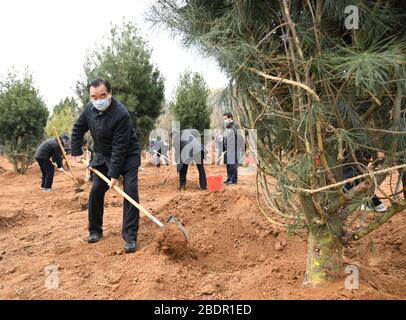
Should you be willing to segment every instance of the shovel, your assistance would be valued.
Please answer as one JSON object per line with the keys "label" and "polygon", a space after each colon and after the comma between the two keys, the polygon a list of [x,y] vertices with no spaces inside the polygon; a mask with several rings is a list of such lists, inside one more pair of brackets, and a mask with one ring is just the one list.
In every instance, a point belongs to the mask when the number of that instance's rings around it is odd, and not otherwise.
{"label": "shovel", "polygon": [[171,163],[176,165],[176,162],[175,162],[171,160],[167,157],[158,152],[154,150],[154,154],[155,153],[158,155],[162,156],[162,157],[170,162],[173,162]]}
{"label": "shovel", "polygon": [[171,175],[173,171],[173,169],[176,167],[174,166],[173,166],[170,171],[168,175],[166,177],[161,183],[161,185],[164,185],[168,179]]}
{"label": "shovel", "polygon": [[[115,185],[113,189],[138,209],[143,214],[153,222],[161,228],[163,228],[164,224],[150,213],[143,207],[128,195],[121,189]],[[188,235],[185,228],[181,222],[175,217],[171,215],[168,220],[168,223],[174,223],[182,233],[187,242],[188,240]],[[109,185],[111,184],[111,180],[109,179],[98,170],[94,168],[89,167],[92,171]],[[87,167],[90,164],[83,160],[82,161]]]}
{"label": "shovel", "polygon": [[73,173],[73,172],[70,167],[69,163],[67,159],[66,153],[63,146],[61,142],[57,131],[55,127],[53,127],[53,130],[59,145],[64,159],[65,159],[67,167],[71,175],[71,177],[75,183],[76,187],[75,192],[77,193],[82,192],[85,190],[81,188],[81,186],[78,182]]}
{"label": "shovel", "polygon": [[[62,171],[62,172],[73,180],[74,180],[74,177],[69,173],[65,171]],[[83,181],[80,181],[80,178],[77,180],[80,185],[82,185],[86,182]],[[79,190],[74,189],[76,190],[74,191],[80,192],[84,191],[83,189],[79,188]],[[57,165],[55,163],[51,163],[56,167],[57,169]]]}
{"label": "shovel", "polygon": [[171,175],[176,165],[176,162],[173,161],[169,159],[169,158],[154,150],[154,153],[158,154],[169,161],[170,162],[174,165],[171,169],[169,173],[166,177],[161,183],[161,185],[164,185],[168,179]]}
{"label": "shovel", "polygon": [[219,162],[226,152],[225,150],[223,153],[222,151],[222,153],[218,159],[217,159],[215,163],[217,164],[217,162]]}

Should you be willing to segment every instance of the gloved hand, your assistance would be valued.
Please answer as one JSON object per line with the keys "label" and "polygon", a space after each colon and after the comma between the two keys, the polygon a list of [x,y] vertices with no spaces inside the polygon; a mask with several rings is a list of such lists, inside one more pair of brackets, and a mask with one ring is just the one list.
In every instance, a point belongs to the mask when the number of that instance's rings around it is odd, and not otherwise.
{"label": "gloved hand", "polygon": [[62,167],[60,168],[58,168],[59,173],[60,172],[63,172],[64,170],[64,168]]}

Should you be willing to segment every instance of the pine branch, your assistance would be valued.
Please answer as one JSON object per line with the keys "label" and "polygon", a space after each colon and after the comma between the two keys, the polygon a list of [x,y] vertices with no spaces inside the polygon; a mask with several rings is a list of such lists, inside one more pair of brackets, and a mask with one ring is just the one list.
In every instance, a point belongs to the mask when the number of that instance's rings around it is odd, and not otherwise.
{"label": "pine branch", "polygon": [[365,236],[369,234],[373,231],[377,229],[390,219],[396,214],[406,209],[406,201],[404,200],[398,204],[390,206],[388,209],[385,213],[381,215],[375,220],[371,223],[364,227],[359,228],[356,232],[354,232],[349,235],[349,239],[358,240]]}
{"label": "pine branch", "polygon": [[287,189],[288,188],[294,191],[297,191],[309,194],[313,194],[339,187],[348,183],[350,183],[363,178],[371,177],[377,175],[383,174],[400,169],[405,168],[406,168],[406,164],[402,164],[402,165],[395,166],[380,170],[360,175],[344,180],[340,182],[315,189],[308,189],[292,187],[287,186]]}
{"label": "pine branch", "polygon": [[262,77],[273,81],[280,82],[291,85],[299,87],[307,91],[316,101],[320,102],[320,98],[317,94],[316,92],[306,85],[302,83],[288,79],[281,78],[276,76],[269,75],[259,70],[253,68],[249,68],[247,69],[251,71]]}

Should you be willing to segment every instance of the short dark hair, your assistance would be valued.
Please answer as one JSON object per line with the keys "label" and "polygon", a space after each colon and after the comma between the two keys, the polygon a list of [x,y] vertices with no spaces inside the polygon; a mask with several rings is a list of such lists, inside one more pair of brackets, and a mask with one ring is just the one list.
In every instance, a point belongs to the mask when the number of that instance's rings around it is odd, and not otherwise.
{"label": "short dark hair", "polygon": [[99,77],[89,83],[87,88],[89,92],[91,86],[92,87],[95,88],[100,86],[101,85],[105,85],[105,86],[107,89],[108,93],[111,93],[112,89],[111,85],[109,81],[103,78]]}
{"label": "short dark hair", "polygon": [[228,118],[234,119],[233,118],[233,117],[232,113],[228,112],[226,112],[222,115],[225,116]]}

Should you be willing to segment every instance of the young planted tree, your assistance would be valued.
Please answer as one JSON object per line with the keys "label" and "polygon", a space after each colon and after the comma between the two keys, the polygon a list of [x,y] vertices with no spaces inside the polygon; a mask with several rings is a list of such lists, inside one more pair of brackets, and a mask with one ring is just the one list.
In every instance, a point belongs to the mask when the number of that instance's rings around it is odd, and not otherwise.
{"label": "young planted tree", "polygon": [[56,105],[54,106],[52,114],[47,124],[46,128],[46,132],[47,136],[54,136],[52,128],[55,127],[60,134],[64,133],[70,135],[71,130],[72,132],[73,125],[79,114],[79,108],[77,102],[72,98],[67,97]]}
{"label": "young planted tree", "polygon": [[228,102],[227,95],[225,96],[223,93],[223,89],[211,89],[208,98],[208,104],[211,111],[210,120],[211,127],[215,129],[219,128],[223,128],[224,122],[224,116],[223,118],[224,113],[230,110],[230,103]]}
{"label": "young planted tree", "polygon": [[209,90],[203,78],[200,74],[187,71],[181,75],[178,84],[175,95],[175,101],[171,104],[170,109],[175,119],[180,122],[180,129],[193,128],[204,134],[204,129],[209,129],[210,123],[210,113],[208,109],[208,102]]}
{"label": "young planted tree", "polygon": [[97,77],[103,77],[109,80],[113,87],[113,95],[128,108],[134,123],[135,130],[143,147],[147,144],[149,132],[153,129],[155,121],[160,114],[164,97],[164,82],[159,70],[152,65],[151,60],[151,53],[143,39],[137,35],[137,29],[132,23],[124,22],[122,26],[113,26],[110,33],[104,45],[102,45],[89,55],[84,66],[84,80],[77,82],[77,92],[83,103],[87,103],[89,99],[87,88],[89,82]]}
{"label": "young planted tree", "polygon": [[36,147],[43,137],[46,123],[48,115],[48,111],[37,90],[33,84],[32,76],[26,72],[22,80],[18,78],[16,73],[10,73],[4,81],[0,82],[0,144],[2,151],[8,158],[13,165],[16,173],[24,174],[34,159]]}
{"label": "young planted tree", "polygon": [[[258,197],[262,211],[271,223],[290,228],[305,227],[308,231],[308,257],[305,285],[317,286],[342,275],[344,245],[351,241],[355,242],[380,227],[396,214],[406,209],[406,201],[397,200],[391,192],[386,192],[379,186],[386,177],[405,165],[406,135],[406,108],[405,103],[406,81],[406,38],[405,33],[406,1],[328,0],[255,0],[214,1],[194,0],[186,1],[158,0],[151,10],[150,19],[180,34],[186,45],[198,46],[202,53],[215,57],[230,79],[230,92],[235,110],[239,114],[243,127],[258,130]],[[361,204],[369,201],[375,190],[380,192],[390,205],[385,213],[376,214],[370,223],[360,224],[358,209]],[[380,151],[386,154],[379,170],[371,172],[356,155],[366,150],[375,153]],[[348,191],[343,190],[342,168],[351,164],[364,176],[353,178],[358,184]],[[359,29],[350,29],[359,16]]]}
{"label": "young planted tree", "polygon": [[161,129],[166,130],[164,131],[169,132],[172,130],[172,126],[173,116],[170,110],[169,105],[170,104],[165,104],[163,107],[163,109],[161,114],[157,119],[155,127]]}

